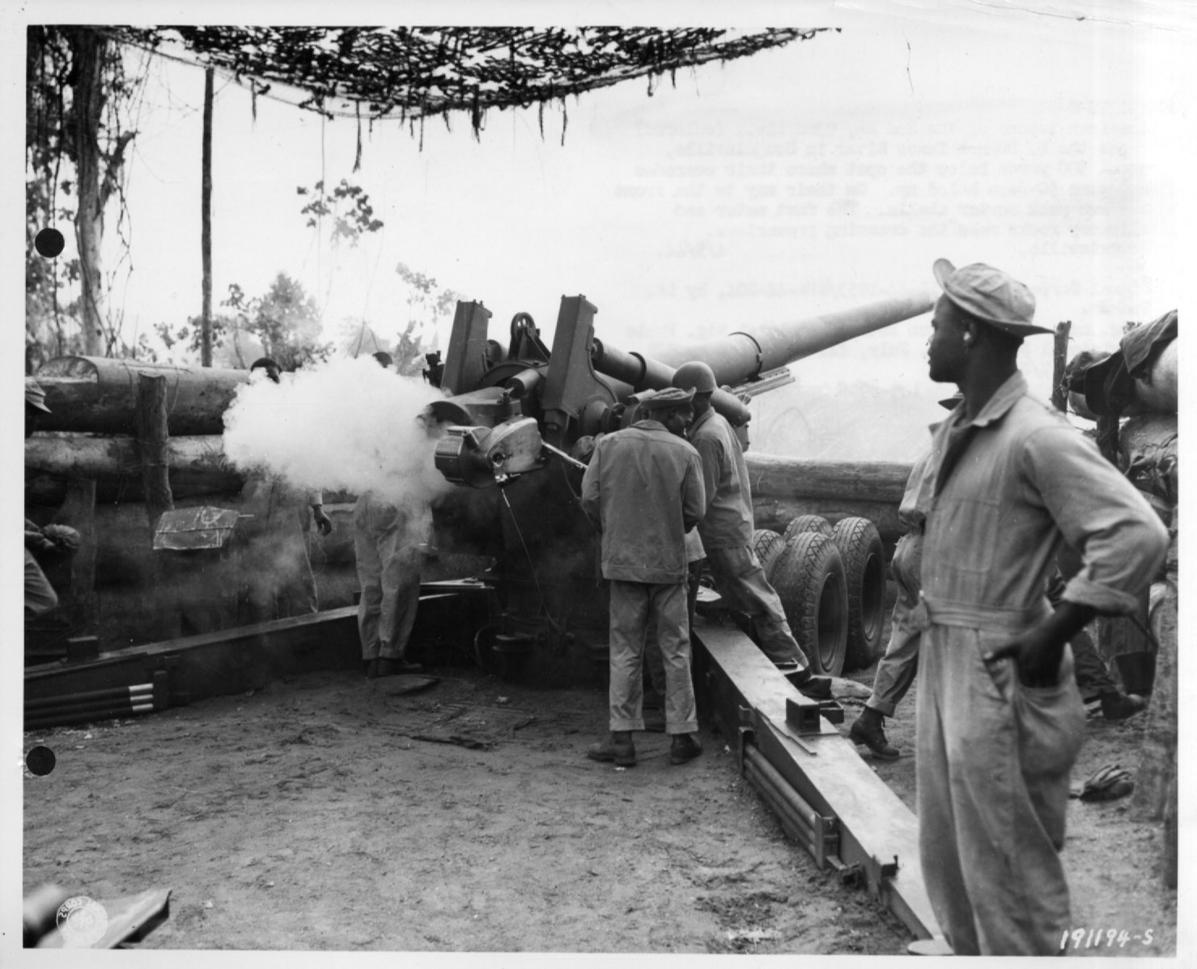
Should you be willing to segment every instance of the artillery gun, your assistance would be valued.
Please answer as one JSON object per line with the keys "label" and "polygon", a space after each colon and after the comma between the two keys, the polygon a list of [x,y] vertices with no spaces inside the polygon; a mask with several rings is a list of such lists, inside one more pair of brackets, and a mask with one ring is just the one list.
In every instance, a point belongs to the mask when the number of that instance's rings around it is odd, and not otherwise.
{"label": "artillery gun", "polygon": [[[496,567],[487,575],[498,600],[492,622],[475,634],[475,653],[482,666],[507,676],[523,670],[548,683],[570,681],[606,662],[607,600],[598,572],[593,532],[577,504],[583,462],[594,436],[628,425],[640,393],[668,386],[677,366],[692,359],[707,362],[721,385],[711,403],[736,429],[746,447],[750,414],[744,400],[793,381],[788,364],[864,334],[929,311],[929,295],[916,294],[784,324],[767,324],[699,344],[671,346],[654,357],[613,347],[594,334],[595,307],[582,296],[563,296],[550,351],[528,313],[513,317],[506,346],[489,336],[490,311],[480,302],[459,302],[445,359],[430,354],[426,377],[448,393],[430,406],[431,417],[448,428],[436,447],[435,462],[445,477],[473,494],[446,503],[450,509],[463,503],[471,507],[469,514],[448,513],[452,521],[489,521],[490,535],[477,535],[495,551]],[[885,584],[882,544],[873,523],[854,517],[832,524],[812,515],[791,522],[784,535],[761,530],[755,536],[756,549],[779,593],[796,636],[817,671],[838,675],[847,666],[867,666],[877,655],[883,619]]]}

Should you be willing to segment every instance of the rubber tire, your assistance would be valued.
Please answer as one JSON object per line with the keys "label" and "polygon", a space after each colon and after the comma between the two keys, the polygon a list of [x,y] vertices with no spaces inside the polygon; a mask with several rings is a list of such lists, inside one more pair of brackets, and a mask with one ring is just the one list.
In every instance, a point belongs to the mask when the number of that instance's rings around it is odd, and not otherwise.
{"label": "rubber tire", "polygon": [[789,539],[774,566],[772,583],[780,598],[791,630],[816,674],[838,676],[842,674],[846,655],[848,623],[847,592],[843,560],[836,544],[830,536],[812,532],[802,532]]}
{"label": "rubber tire", "polygon": [[848,628],[845,667],[848,671],[868,668],[880,657],[883,648],[882,637],[885,615],[886,574],[882,541],[875,525],[867,518],[848,516],[835,524],[832,535],[843,559],[847,589]]}
{"label": "rubber tire", "polygon": [[806,532],[812,532],[828,536],[832,536],[832,525],[822,516],[811,514],[798,515],[790,521],[782,534],[783,539],[787,542],[796,535]]}
{"label": "rubber tire", "polygon": [[781,535],[773,531],[765,529],[759,529],[754,531],[751,544],[752,549],[767,577],[771,574],[772,568],[784,547],[784,541]]}

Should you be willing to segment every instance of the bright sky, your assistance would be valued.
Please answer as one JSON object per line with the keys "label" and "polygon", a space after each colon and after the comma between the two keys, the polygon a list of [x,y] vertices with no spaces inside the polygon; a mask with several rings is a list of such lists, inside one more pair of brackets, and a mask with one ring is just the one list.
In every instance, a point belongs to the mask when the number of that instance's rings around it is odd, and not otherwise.
{"label": "bright sky", "polygon": [[[393,269],[399,260],[489,307],[499,335],[516,312],[527,311],[551,333],[561,295],[585,294],[598,308],[597,333],[627,349],[751,328],[754,320],[788,320],[935,287],[929,267],[936,257],[993,263],[1029,283],[1038,298],[1040,323],[1072,320],[1076,347],[1114,348],[1125,320],[1146,321],[1177,305],[1184,275],[1178,237],[1180,129],[1190,108],[1179,98],[1185,34],[1120,15],[1118,22],[1076,19],[975,4],[968,10],[925,4],[860,3],[801,7],[784,22],[843,28],[746,59],[679,73],[676,85],[636,81],[570,101],[563,146],[561,106],[547,108],[543,138],[534,111],[491,112],[477,142],[465,118],[427,124],[423,146],[394,121],[365,132],[362,170],[352,173],[357,131],[352,119],[332,121],[262,97],[254,121],[248,94],[230,79],[218,79],[214,119],[213,220],[214,302],[235,282],[256,295],[283,269],[319,297],[330,329],[347,317],[364,318],[391,335],[407,321],[406,291]],[[127,335],[200,312],[200,69],[153,59],[128,174],[133,273],[124,296]],[[795,366],[807,390],[846,381],[925,383],[924,343],[929,321],[922,317]],[[354,249],[336,251],[303,223],[296,187],[322,178],[329,186],[346,177],[364,186],[386,228]],[[1049,338],[1024,350],[1024,365],[1046,394],[1050,376]],[[928,411],[914,423],[934,419],[936,390],[928,384]],[[1155,4],[1152,24],[1175,23]]]}

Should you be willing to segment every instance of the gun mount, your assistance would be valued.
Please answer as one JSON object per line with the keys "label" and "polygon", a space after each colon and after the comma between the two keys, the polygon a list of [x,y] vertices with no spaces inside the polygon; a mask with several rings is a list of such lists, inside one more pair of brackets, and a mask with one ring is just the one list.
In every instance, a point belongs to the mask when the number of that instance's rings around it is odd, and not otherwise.
{"label": "gun mount", "polygon": [[[770,323],[702,343],[674,345],[655,356],[622,350],[594,336],[595,307],[583,296],[563,296],[550,351],[530,315],[521,312],[512,319],[506,347],[489,335],[490,311],[479,302],[459,302],[445,360],[430,360],[426,375],[448,393],[430,406],[431,417],[449,429],[436,446],[435,465],[449,481],[468,487],[475,495],[462,501],[484,507],[466,517],[491,520],[490,546],[500,550],[492,577],[503,610],[494,627],[481,638],[480,654],[502,673],[513,672],[531,652],[537,654],[533,676],[551,681],[574,680],[590,674],[590,663],[605,664],[607,615],[591,530],[580,511],[576,497],[591,439],[630,424],[639,394],[668,386],[678,365],[700,359],[711,365],[721,386],[711,401],[746,440],[750,413],[743,399],[791,381],[787,365],[846,341],[927,312],[932,304],[927,294],[914,294],[784,324]],[[839,674],[843,664],[847,622],[820,622],[815,617],[803,645],[818,669]],[[876,562],[874,584],[883,591],[883,564]],[[848,607],[827,602],[823,620]],[[838,588],[831,587],[819,596],[835,598]]]}
{"label": "gun mount", "polygon": [[[677,366],[689,360],[705,360],[723,385],[711,402],[742,434],[751,416],[742,398],[791,381],[786,365],[839,343],[929,311],[931,298],[919,294],[782,326],[774,324],[698,345],[673,347],[655,358],[614,348],[593,335],[594,306],[580,296],[562,298],[551,353],[526,313],[513,318],[507,349],[487,336],[490,313],[479,303],[459,303],[446,360],[430,360],[426,375],[450,394],[429,406],[433,417],[449,428],[436,447],[435,464],[448,480],[466,486],[454,494],[484,507],[496,529],[497,567],[487,576],[493,593],[488,622],[473,637],[477,662],[502,676],[523,669],[543,682],[574,680],[606,669],[608,605],[593,534],[577,503],[581,477],[592,437],[627,425],[633,419],[639,393],[668,386]],[[786,832],[812,854],[819,866],[850,874],[898,915],[918,938],[930,937],[943,949],[917,865],[916,820],[830,723],[838,712],[800,695],[752,643],[743,624],[717,624],[701,598],[694,628],[694,680],[744,773],[779,817]],[[839,673],[850,654],[848,627],[872,644],[855,652],[858,665],[870,665],[880,642],[885,581],[880,537],[871,521],[856,516],[831,524],[814,514],[793,518],[785,534],[758,530],[753,545],[783,601],[796,637],[817,671]]]}

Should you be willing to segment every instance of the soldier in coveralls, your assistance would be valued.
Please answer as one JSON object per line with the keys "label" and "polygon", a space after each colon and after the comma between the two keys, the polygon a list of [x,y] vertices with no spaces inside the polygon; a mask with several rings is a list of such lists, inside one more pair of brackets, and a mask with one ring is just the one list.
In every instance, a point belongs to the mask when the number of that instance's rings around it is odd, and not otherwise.
{"label": "soldier in coveralls", "polygon": [[[923,874],[936,916],[956,954],[1043,955],[1056,953],[1070,919],[1068,890],[1058,853],[1063,845],[1069,775],[1082,739],[1084,714],[1067,642],[1097,613],[1129,613],[1164,559],[1167,532],[1143,498],[1060,413],[1031,396],[1016,360],[1023,336],[1052,331],[1033,325],[1034,299],[1028,288],[1000,270],[978,263],[957,268],[941,258],[933,269],[943,293],[935,304],[927,356],[932,381],[957,383],[964,399],[932,435],[933,486],[923,549],[917,740],[917,806]],[[1044,593],[1062,542],[1083,559],[1053,611]]]}

